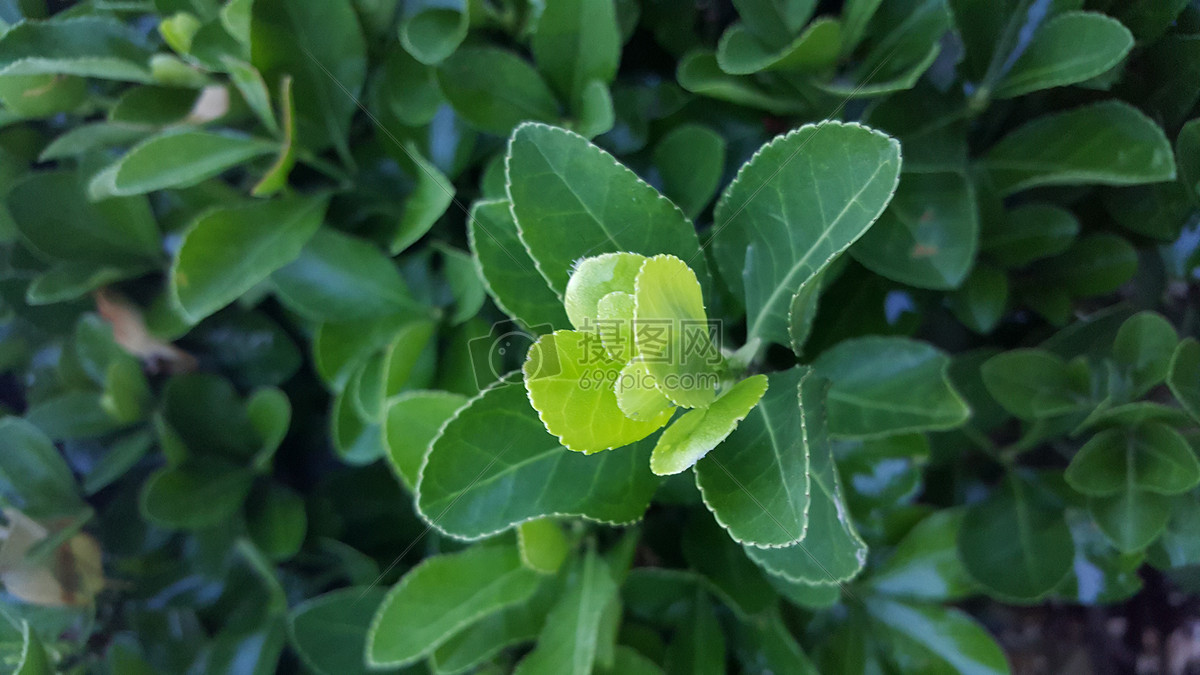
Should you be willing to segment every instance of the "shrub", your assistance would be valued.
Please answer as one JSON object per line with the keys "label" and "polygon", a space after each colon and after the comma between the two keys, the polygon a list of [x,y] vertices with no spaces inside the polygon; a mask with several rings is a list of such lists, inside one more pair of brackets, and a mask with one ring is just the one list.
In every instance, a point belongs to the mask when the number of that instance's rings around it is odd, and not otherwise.
{"label": "shrub", "polygon": [[1010,672],[995,609],[1004,605],[1114,605],[1139,594],[1144,578],[1190,592],[1200,563],[1200,348],[1195,300],[1200,189],[1200,5],[1182,0],[894,0],[693,2],[689,0],[92,0],[80,3],[0,0],[0,167],[6,180],[0,218],[1,393],[0,451],[2,663],[12,672],[314,672],[721,673]]}

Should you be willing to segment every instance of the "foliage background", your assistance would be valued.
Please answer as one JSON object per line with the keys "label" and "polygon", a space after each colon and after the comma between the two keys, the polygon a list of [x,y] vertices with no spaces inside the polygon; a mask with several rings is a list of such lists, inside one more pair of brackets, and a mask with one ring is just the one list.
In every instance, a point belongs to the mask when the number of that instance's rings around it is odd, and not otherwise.
{"label": "foliage background", "polygon": [[[928,0],[764,1],[434,0],[0,0],[0,165],[5,195],[0,213],[0,364],[4,372],[0,478],[8,532],[0,552],[2,666],[18,672],[362,672],[366,652],[413,672],[912,672],[1060,671],[1060,654],[1034,665],[1006,658],[988,630],[1012,633],[1013,614],[1124,603],[1172,621],[1192,611],[1200,552],[1196,458],[1200,379],[1196,292],[1200,163],[1200,6],[1187,0]],[[497,255],[525,249],[508,212],[485,204],[510,198],[506,140],[524,120],[562,126],[589,138],[675,202],[708,242],[723,222],[733,246],[780,247],[784,239],[759,232],[766,216],[724,220],[714,202],[762,144],[800,125],[827,119],[861,121],[901,141],[904,173],[886,213],[789,313],[790,334],[760,354],[753,367],[771,373],[811,363],[862,405],[863,428],[834,428],[824,475],[837,513],[808,544],[826,573],[844,544],[858,564],[836,585],[791,559],[739,546],[714,522],[689,473],[659,481],[639,462],[605,459],[614,508],[646,517],[624,529],[577,518],[538,521],[473,544],[481,520],[461,517],[432,528],[413,502],[423,459],[443,420],[519,361],[538,325],[563,321],[540,276]],[[746,300],[718,245],[710,254],[709,314],[725,320],[730,346],[743,341]],[[1164,668],[1186,650],[1142,649],[1133,633],[1125,646],[1096,647],[1091,668],[1133,669],[1137,657]],[[898,424],[883,413],[915,391],[933,392],[917,419]],[[570,496],[572,485],[546,476],[512,488],[511,501],[534,489]],[[485,493],[476,515],[516,504]],[[532,413],[521,390],[499,405]],[[481,467],[462,456],[460,476]]]}

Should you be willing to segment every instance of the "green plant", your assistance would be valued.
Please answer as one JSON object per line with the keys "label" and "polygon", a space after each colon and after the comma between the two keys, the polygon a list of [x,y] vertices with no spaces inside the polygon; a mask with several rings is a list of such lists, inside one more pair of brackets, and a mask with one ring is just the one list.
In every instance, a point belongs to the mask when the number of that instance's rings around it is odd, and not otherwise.
{"label": "green plant", "polygon": [[1200,323],[1196,312],[1200,190],[1200,4],[1186,0],[790,0],[436,0],[0,0],[0,509],[0,668],[25,675],[58,672],[724,673],[1011,672],[1005,621],[1026,606],[1089,606],[1114,615],[1147,584],[1194,594],[1200,561]]}

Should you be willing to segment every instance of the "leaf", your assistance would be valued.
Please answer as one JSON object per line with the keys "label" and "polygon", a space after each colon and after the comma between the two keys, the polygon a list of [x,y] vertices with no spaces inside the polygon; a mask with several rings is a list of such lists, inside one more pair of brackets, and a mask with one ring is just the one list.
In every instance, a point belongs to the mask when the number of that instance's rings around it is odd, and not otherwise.
{"label": "leaf", "polygon": [[[682,547],[684,558],[690,568],[702,576],[710,590],[742,620],[761,613],[777,603],[777,594],[762,571],[717,523],[700,512],[689,518],[683,530]],[[684,592],[674,590],[669,601],[678,608],[677,598]],[[670,619],[664,612],[655,618]],[[636,592],[636,588],[627,587],[627,591]],[[662,587],[657,579],[653,585]]]}
{"label": "leaf", "polygon": [[1075,555],[1073,541],[1061,507],[1056,507],[1040,489],[1019,476],[1009,475],[990,497],[968,508],[958,535],[958,550],[961,561],[969,574],[984,587],[1002,598],[1025,601],[1040,598],[1058,586],[1070,572]]}
{"label": "leaf", "polygon": [[537,266],[556,294],[565,292],[572,264],[580,258],[606,253],[629,252],[645,255],[673,254],[695,268],[703,280],[708,275],[693,226],[676,207],[605,152],[573,132],[538,124],[523,124],[514,131],[509,143],[507,159],[508,193],[519,232]]}
{"label": "leaf", "polygon": [[570,544],[557,521],[551,517],[524,522],[517,527],[519,549],[522,562],[526,567],[542,574],[552,574],[558,571],[570,552]]}
{"label": "leaf", "polygon": [[1186,189],[1194,204],[1200,201],[1200,119],[1195,119],[1186,123],[1180,131],[1176,141],[1175,152],[1178,165],[1179,181]]}
{"label": "leaf", "polygon": [[624,365],[609,358],[597,334],[579,331],[564,331],[541,336],[530,348],[523,370],[525,386],[530,401],[548,431],[570,450],[590,454],[623,446],[645,438],[659,429],[670,420],[673,409],[666,410],[654,418],[643,421],[627,418],[618,405],[613,385]]}
{"label": "leaf", "polygon": [[614,660],[612,667],[596,671],[601,675],[663,675],[664,671],[653,661],[632,647],[621,645],[616,645]]}
{"label": "leaf", "polygon": [[296,160],[295,135],[295,107],[292,92],[292,80],[286,77],[281,84],[280,105],[282,112],[283,137],[281,141],[282,146],[276,160],[251,191],[252,196],[263,197],[272,195],[285,187]]}
{"label": "leaf", "polygon": [[110,266],[122,269],[158,263],[162,248],[162,236],[145,197],[125,197],[92,201],[88,199],[84,187],[73,172],[65,171],[33,173],[13,183],[5,201],[13,222],[24,241],[35,251],[50,258]]}
{"label": "leaf", "polygon": [[585,87],[596,80],[604,84],[611,83],[616,74],[621,54],[621,42],[614,3],[610,0],[593,1],[583,0],[562,0],[547,4],[539,17],[530,45],[538,69],[565,101],[569,101],[574,109],[579,110]]}
{"label": "leaf", "polygon": [[1169,143],[1162,131],[1152,120],[1128,104],[1117,101],[1106,101],[1040,117],[1010,133],[994,145],[981,161],[997,189],[1005,195],[1033,187],[1052,185],[1133,185],[1173,180],[1175,176],[1174,157]]}
{"label": "leaf", "polygon": [[645,260],[637,274],[634,291],[633,337],[644,367],[654,379],[655,386],[675,405],[692,408],[703,407],[713,404],[718,382],[714,372],[723,362],[721,354],[712,342],[700,284],[694,272],[684,261],[669,255],[659,255]]}
{"label": "leaf", "polygon": [[509,203],[505,200],[479,201],[473,205],[468,222],[468,240],[489,294],[501,309],[536,333],[546,333],[569,325],[563,310],[563,303],[536,270],[533,260],[521,242]]}
{"label": "leaf", "polygon": [[655,446],[650,462],[652,472],[658,475],[669,475],[682,472],[693,465],[729,436],[736,428],[738,424],[757,404],[767,390],[768,380],[766,376],[759,374],[744,379],[722,394],[706,408],[689,411],[668,427]]}
{"label": "leaf", "polygon": [[[658,483],[646,469],[650,448],[648,441],[629,449],[588,457],[565,449],[548,433],[529,404],[523,387],[511,376],[484,390],[443,427],[441,435],[434,441],[418,482],[416,503],[419,512],[439,530],[460,538],[475,539],[499,532],[521,522],[550,515],[575,516],[611,523],[627,523],[641,518]],[[545,486],[538,490],[525,489],[531,485]],[[479,467],[465,472],[462,467]]]}
{"label": "leaf", "polygon": [[763,146],[739,171],[716,205],[712,240],[719,269],[736,296],[745,295],[749,341],[757,338],[787,345],[787,315],[794,294],[866,231],[887,206],[899,180],[900,152],[898,143],[883,134],[855,124],[826,122],[816,125],[806,125]]}
{"label": "leaf", "polygon": [[366,45],[351,2],[340,0],[328,2],[293,2],[289,0],[254,0],[250,28],[251,61],[267,82],[280,82],[285,75],[291,76],[296,112],[296,138],[299,146],[315,153],[334,145],[344,161],[349,155],[347,140],[351,119],[357,107],[356,101],[366,77]]}
{"label": "leaf", "polygon": [[675,127],[658,141],[653,151],[653,160],[661,178],[664,194],[680,207],[686,216],[693,219],[699,215],[715,194],[725,166],[726,143],[723,137],[708,127],[695,124],[682,124]]}
{"label": "leaf", "polygon": [[[103,194],[115,196],[136,195],[163,189],[189,187],[220,174],[253,158],[279,151],[277,143],[232,134],[184,129],[170,129],[141,142],[104,172],[112,171],[110,184],[103,188]],[[94,195],[100,190],[97,182],[110,177],[101,174],[90,184]]]}
{"label": "leaf", "polygon": [[434,6],[422,7],[400,24],[400,40],[405,49],[422,64],[436,65],[454,53],[467,35],[469,26],[469,5],[465,2],[461,8]]}
{"label": "leaf", "polygon": [[1128,241],[1117,235],[1106,233],[1096,233],[1085,237],[1074,243],[1070,249],[1061,255],[1038,262],[1031,271],[1031,275],[1038,285],[1048,288],[1060,287],[1074,297],[1092,297],[1114,292],[1133,277],[1137,270],[1138,263],[1137,252]]}
{"label": "leaf", "polygon": [[415,301],[394,262],[383,252],[366,241],[330,228],[319,228],[291,263],[275,270],[270,277],[277,293],[286,304],[305,317],[318,321],[348,322],[394,314],[418,315],[424,313]]}
{"label": "leaf", "polygon": [[373,587],[348,587],[310,598],[294,607],[289,616],[289,631],[291,642],[304,665],[318,675],[365,675],[370,672],[364,660],[365,637],[373,617],[384,599],[385,590]]}
{"label": "leaf", "polygon": [[579,260],[573,266],[563,297],[562,304],[571,323],[578,330],[597,330],[604,338],[604,332],[599,324],[599,305],[601,300],[613,293],[621,292],[633,296],[637,275],[648,258],[639,254],[623,253],[607,253]]}
{"label": "leaf", "polygon": [[970,615],[957,609],[926,605],[919,605],[872,598],[865,605],[874,623],[883,627],[886,636],[898,642],[908,642],[921,653],[922,659],[904,662],[905,667],[924,672],[952,672],[967,675],[1008,675],[1010,669],[1006,656],[994,639]]}
{"label": "leaf", "polygon": [[963,509],[944,509],[932,513],[914,526],[897,545],[890,558],[872,574],[867,583],[873,591],[895,597],[938,602],[957,600],[971,595],[976,589],[958,557],[956,543],[963,521],[964,513]]}
{"label": "leaf", "polygon": [[400,253],[421,239],[446,212],[450,205],[454,203],[455,186],[434,164],[425,158],[415,146],[407,144],[405,154],[413,163],[412,173],[415,178],[415,185],[405,200],[402,214],[387,248],[392,255]]}
{"label": "leaf", "polygon": [[777,47],[789,42],[792,36],[803,28],[813,13],[818,3],[814,0],[798,0],[787,3],[778,3],[771,0],[736,0],[734,4],[738,14],[751,33],[768,46]]}
{"label": "leaf", "polygon": [[1152,312],[1142,312],[1130,318],[1121,326],[1113,346],[1113,357],[1123,369],[1132,386],[1134,396],[1141,396],[1167,377],[1174,352],[1178,343],[1178,338],[1173,325],[1160,315]]}
{"label": "leaf", "polygon": [[70,75],[136,82],[152,82],[149,66],[150,52],[123,23],[99,16],[77,16],[38,21],[25,21],[8,29],[0,39],[0,75]]}
{"label": "leaf", "polygon": [[431,444],[438,434],[443,424],[453,417],[454,413],[467,402],[467,397],[444,391],[411,391],[399,395],[388,401],[384,427],[385,443],[391,465],[408,488],[413,489],[418,482],[420,469]]}
{"label": "leaf", "polygon": [[977,333],[984,334],[990,333],[997,325],[1003,317],[1007,307],[1009,292],[1009,280],[1005,273],[989,265],[980,264],[975,266],[971,274],[961,288],[950,296],[950,306],[956,317],[966,326]]}
{"label": "leaf", "polygon": [[775,95],[764,90],[754,79],[744,76],[729,75],[721,70],[714,53],[698,49],[687,53],[680,59],[675,76],[681,87],[690,92],[782,115],[792,114],[807,108],[805,104],[791,98]]}
{"label": "leaf", "polygon": [[1079,222],[1070,211],[1056,206],[1035,203],[1019,206],[1005,213],[1005,217],[999,229],[984,230],[980,249],[1002,266],[1008,268],[1021,268],[1034,261],[1062,253],[1070,247],[1080,230]]}
{"label": "leaf", "polygon": [[768,613],[752,622],[739,622],[735,629],[733,639],[736,653],[746,675],[772,675],[776,673],[786,673],[800,675],[816,675],[818,671],[806,655],[777,611]]}
{"label": "leaf", "polygon": [[1060,357],[1048,351],[1029,349],[1018,349],[994,355],[981,366],[981,375],[989,393],[1008,411],[1019,418],[1031,420],[1075,412],[1088,407],[1088,383],[1079,381],[1076,375]]}
{"label": "leaf", "polygon": [[858,533],[847,509],[828,438],[825,394],[829,383],[814,371],[801,379],[798,390],[805,439],[810,455],[809,462],[811,501],[808,511],[808,526],[802,538],[794,544],[781,548],[759,548],[743,545],[748,556],[768,572],[792,582],[815,584],[841,583],[850,580],[861,571],[866,562],[867,546]]}
{"label": "leaf", "polygon": [[481,277],[471,256],[463,251],[444,245],[436,245],[435,249],[440,253],[442,270],[454,300],[454,309],[448,318],[450,325],[457,325],[475,316],[485,301],[485,290]]}
{"label": "leaf", "polygon": [[304,541],[307,530],[307,518],[303,498],[293,490],[273,481],[264,488],[252,492],[246,510],[247,528],[253,542],[265,556],[273,560],[286,560],[296,555]]}
{"label": "leaf", "polygon": [[810,448],[803,436],[798,391],[801,379],[807,371],[800,368],[769,374],[769,388],[761,401],[726,439],[718,450],[709,454],[696,464],[696,483],[709,510],[735,541],[760,547],[789,545],[804,538],[807,526],[810,497],[809,460]]}
{"label": "leaf", "polygon": [[515,546],[472,547],[457,554],[445,554],[428,558],[410,571],[388,592],[372,620],[367,635],[366,659],[368,668],[375,669],[401,666],[415,661],[426,655],[454,633],[492,613],[525,600],[535,591],[538,579],[536,573],[522,566]]}
{"label": "leaf", "polygon": [[1048,19],[1038,27],[1031,40],[997,85],[993,96],[998,99],[1010,98],[1049,88],[1079,83],[1106,72],[1121,62],[1133,47],[1133,35],[1117,20],[1096,12],[1071,11],[1059,14]]}
{"label": "leaf", "polygon": [[829,433],[833,436],[853,438],[870,438],[914,431],[954,428],[963,423],[969,415],[968,407],[948,379],[949,357],[929,344],[898,337],[864,337],[844,341],[827,350],[813,363],[814,371],[832,382],[827,401]]}
{"label": "leaf", "polygon": [[224,460],[205,458],[186,461],[182,466],[164,468],[157,471],[143,484],[139,502],[141,514],[150,522],[168,529],[198,530],[212,527],[227,521],[240,509],[251,487],[253,474]]}
{"label": "leaf", "polygon": [[641,358],[637,357],[631,360],[622,368],[615,381],[614,387],[618,408],[629,418],[635,420],[648,420],[655,419],[666,411],[675,411],[672,403],[657,387],[654,379]]}
{"label": "leaf", "polygon": [[1186,338],[1178,344],[1171,360],[1167,377],[1167,384],[1170,390],[1182,407],[1195,419],[1200,421],[1200,344],[1193,338]]}
{"label": "leaf", "polygon": [[538,646],[516,665],[513,675],[586,675],[591,672],[602,645],[598,644],[600,636],[602,615],[610,604],[617,601],[617,586],[607,565],[590,549],[577,566],[566,585],[566,589],[549,615],[538,639]]}
{"label": "leaf", "polygon": [[439,65],[437,71],[437,80],[442,93],[461,117],[473,126],[490,133],[503,136],[519,124],[528,120],[547,122],[557,119],[559,115],[558,103],[550,89],[531,65],[515,53],[494,47],[462,47]]}
{"label": "leaf", "polygon": [[724,72],[735,75],[746,75],[763,71],[819,71],[835,64],[842,46],[841,25],[836,19],[821,17],[808,24],[802,32],[780,50],[771,50],[758,40],[745,25],[736,23],[727,29],[719,42],[716,57],[719,65]]}
{"label": "leaf", "polygon": [[525,602],[507,607],[482,619],[452,636],[436,648],[430,658],[435,673],[459,673],[466,672],[486,661],[508,646],[534,640],[546,622],[547,616],[561,592],[559,580],[551,582],[542,581],[532,597]]}
{"label": "leaf", "polygon": [[1089,498],[1088,508],[1097,526],[1120,552],[1129,553],[1142,550],[1155,541],[1163,531],[1171,515],[1171,500],[1163,495],[1130,489],[1112,496]]}
{"label": "leaf", "polygon": [[327,204],[325,199],[296,197],[213,209],[202,214],[186,231],[170,271],[171,292],[185,318],[194,324],[234,301],[277,270],[295,259],[321,225]]}
{"label": "leaf", "polygon": [[1147,422],[1132,428],[1118,428],[1103,430],[1091,438],[1072,459],[1064,475],[1069,484],[1079,492],[1095,496],[1112,496],[1124,491],[1145,491],[1168,495],[1183,493],[1200,483],[1200,463],[1190,445],[1176,430],[1160,422]]}
{"label": "leaf", "polygon": [[977,208],[972,185],[963,174],[947,172],[906,174],[887,210],[850,250],[854,258],[873,271],[896,281],[921,288],[944,290],[959,287],[974,263],[978,240]]}
{"label": "leaf", "polygon": [[71,470],[50,439],[29,422],[17,417],[0,418],[0,444],[5,450],[0,453],[0,481],[6,501],[32,517],[62,516],[76,513],[85,506],[79,495],[78,488]]}
{"label": "leaf", "polygon": [[724,637],[709,597],[701,590],[697,590],[684,617],[679,623],[665,654],[665,672],[669,675],[721,675],[726,673],[726,654]]}

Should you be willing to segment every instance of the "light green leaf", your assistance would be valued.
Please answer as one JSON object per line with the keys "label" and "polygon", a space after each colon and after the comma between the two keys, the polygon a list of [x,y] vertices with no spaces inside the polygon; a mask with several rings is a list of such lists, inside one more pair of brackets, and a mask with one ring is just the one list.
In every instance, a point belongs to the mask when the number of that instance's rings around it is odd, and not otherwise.
{"label": "light green leaf", "polygon": [[564,330],[541,336],[530,348],[523,370],[525,386],[529,399],[547,430],[569,449],[587,454],[624,446],[649,436],[670,420],[673,409],[666,410],[654,418],[643,421],[631,419],[620,410],[613,387],[624,365],[609,358],[597,333]]}
{"label": "light green leaf", "polygon": [[411,663],[426,655],[456,632],[488,615],[529,598],[537,588],[538,574],[522,566],[516,546],[473,547],[459,553],[429,557],[410,571],[387,594],[372,620],[367,635],[366,658],[368,666],[373,669],[396,667]]}
{"label": "light green leaf", "polygon": [[1193,338],[1187,338],[1179,343],[1172,357],[1167,378],[1167,384],[1170,390],[1182,407],[1196,420],[1200,422],[1200,342]]}
{"label": "light green leaf", "polygon": [[[641,518],[659,481],[646,470],[650,449],[649,441],[634,447],[590,457],[565,449],[547,431],[529,404],[524,388],[511,376],[484,390],[443,427],[441,435],[435,440],[421,472],[416,501],[419,512],[439,530],[460,538],[477,539],[506,529],[515,524],[550,515],[578,516],[610,523],[627,523]],[[531,485],[544,486],[536,490],[526,489]],[[464,472],[463,467],[478,467]]]}
{"label": "light green leaf", "polygon": [[53,675],[57,669],[53,664],[42,643],[28,621],[22,620],[20,625],[21,637],[21,645],[17,660],[12,675]]}
{"label": "light green leaf", "polygon": [[514,127],[527,120],[547,122],[557,119],[559,115],[558,103],[550,89],[531,65],[515,53],[494,47],[467,46],[460,49],[440,64],[437,70],[437,80],[443,94],[461,117],[472,125],[484,131],[504,136]]}
{"label": "light green leaf", "polygon": [[645,255],[670,254],[683,259],[705,279],[707,274],[694,228],[678,208],[607,153],[573,132],[538,124],[524,124],[517,128],[510,140],[507,159],[508,192],[520,235],[543,276],[557,293],[565,292],[572,264],[580,258],[606,253],[629,252]]}
{"label": "light green leaf", "polygon": [[563,303],[537,271],[533,260],[521,241],[507,200],[478,201],[473,205],[468,222],[468,240],[489,294],[503,311],[537,333],[551,332],[569,325],[563,309]]}
{"label": "light green leaf", "polygon": [[856,259],[871,270],[896,281],[921,288],[945,290],[959,287],[972,267],[978,243],[978,211],[971,182],[961,173],[906,173],[889,207],[874,226],[849,250]]}
{"label": "light green leaf", "polygon": [[969,408],[948,379],[949,357],[929,344],[899,337],[864,337],[844,341],[825,351],[813,364],[815,372],[832,382],[827,402],[829,434],[833,436],[856,438],[870,438],[914,431],[953,428],[963,423],[969,415]]}
{"label": "light green leaf", "polygon": [[958,535],[958,554],[967,572],[980,584],[1002,598],[1021,600],[1034,600],[1050,592],[1066,578],[1072,568],[1075,552],[1070,530],[1064,518],[1062,507],[1054,504],[1041,488],[1016,475],[1009,475],[990,497],[968,508]]}
{"label": "light green leaf", "polygon": [[992,397],[1011,413],[1019,418],[1031,420],[1076,412],[1089,406],[1087,381],[1079,381],[1078,375],[1060,357],[1048,351],[1032,349],[1016,349],[993,356],[982,365],[980,371],[984,383]]}
{"label": "light green leaf", "polygon": [[390,463],[407,487],[413,489],[417,483],[421,466],[433,440],[437,437],[442,425],[454,415],[467,401],[466,396],[442,391],[411,391],[399,395],[388,401],[384,427],[385,442]]}
{"label": "light green leaf", "polygon": [[1104,430],[1092,437],[1073,458],[1065,473],[1066,481],[1078,491],[1092,496],[1110,496],[1125,491],[1145,491],[1168,495],[1185,492],[1200,482],[1200,462],[1186,440],[1176,431],[1165,423],[1151,421],[1132,428],[1124,427]]}
{"label": "light green leaf", "polygon": [[385,589],[373,587],[350,587],[329,592],[309,599],[294,607],[289,616],[289,631],[291,642],[304,665],[318,675],[365,675],[370,672],[364,658],[365,637],[373,617],[385,597]]}
{"label": "light green leaf", "polygon": [[891,596],[938,602],[957,600],[975,592],[975,585],[966,572],[958,557],[956,543],[964,515],[963,509],[946,509],[933,512],[914,526],[897,545],[891,556],[871,576],[867,583],[874,591]]}
{"label": "light green leaf", "polygon": [[1073,11],[1059,14],[1047,20],[1038,28],[1020,56],[996,86],[994,96],[999,99],[1016,97],[1039,90],[1079,83],[1106,72],[1120,63],[1133,47],[1133,35],[1117,20],[1096,12]]}
{"label": "light green leaf", "polygon": [[650,462],[651,470],[658,475],[669,475],[682,472],[693,465],[728,437],[759,401],[767,390],[768,378],[760,374],[744,379],[722,394],[709,407],[689,411],[672,424],[662,435],[655,446]]}
{"label": "light green leaf", "polygon": [[1163,531],[1171,515],[1171,499],[1159,494],[1131,489],[1112,496],[1089,498],[1088,508],[1097,526],[1121,552],[1128,553],[1139,551],[1153,543]]}
{"label": "light green leaf", "polygon": [[653,377],[657,388],[675,405],[691,408],[704,407],[713,403],[716,393],[717,378],[715,374],[723,359],[711,339],[700,284],[691,268],[683,260],[669,255],[659,255],[645,261],[637,273],[634,292],[634,324],[633,337],[645,368]]}
{"label": "light green leaf", "polygon": [[0,75],[71,75],[137,82],[151,82],[152,78],[149,69],[150,52],[141,44],[126,25],[108,18],[97,16],[77,16],[39,21],[25,21],[8,29],[0,39]]}
{"label": "light green leaf", "polygon": [[893,640],[910,642],[924,658],[905,662],[905,666],[921,672],[951,672],[966,675],[1008,675],[1010,668],[1004,652],[987,631],[968,614],[960,610],[929,605],[910,604],[872,597],[866,604],[867,610],[873,621],[884,627],[884,633]]}
{"label": "light green leaf", "polygon": [[622,252],[604,254],[579,260],[573,267],[565,290],[562,303],[573,326],[579,330],[598,330],[599,306],[601,300],[612,293],[620,292],[632,295],[635,290],[636,278],[647,258],[639,254]]}
{"label": "light green leaf", "polygon": [[708,595],[702,589],[697,589],[686,613],[678,624],[664,656],[666,675],[722,675],[726,672],[726,649],[723,633]]}
{"label": "light green leaf", "polygon": [[5,448],[0,454],[0,486],[7,501],[31,517],[40,518],[51,516],[73,515],[84,507],[74,477],[59,451],[45,435],[26,420],[16,417],[0,418],[0,447]]}
{"label": "light green leaf", "polygon": [[94,179],[90,187],[91,193],[118,196],[135,195],[168,188],[190,187],[256,157],[279,151],[278,143],[224,133],[183,129],[171,129],[141,142],[105,171],[113,171],[110,184],[100,187],[101,176]]}
{"label": "light green leaf", "polygon": [[1052,185],[1132,185],[1167,181],[1175,178],[1175,163],[1171,147],[1162,130],[1143,113],[1128,104],[1114,100],[1088,105],[1064,112],[1048,114],[1024,125],[997,142],[981,161],[997,189],[1005,195],[1033,187]]}
{"label": "light green leaf", "polygon": [[[628,369],[637,354],[634,333],[636,302],[634,296],[630,293],[616,291],[603,296],[596,305],[597,325],[601,340],[607,353],[618,362],[626,362]],[[648,378],[642,382],[635,382],[633,386],[647,392],[659,390],[645,365],[641,363],[639,373],[646,373]],[[620,405],[621,390],[628,384],[618,379],[614,387]]]}
{"label": "light green leaf", "polygon": [[560,525],[554,518],[543,518],[528,521],[519,525],[517,529],[519,550],[522,562],[528,568],[543,574],[552,574],[558,571],[570,552],[570,544]]}
{"label": "light green leaf", "polygon": [[281,147],[276,160],[259,181],[252,189],[251,194],[258,197],[269,196],[283,189],[287,184],[288,178],[296,162],[295,131],[295,106],[292,91],[292,79],[286,76],[281,84],[280,99],[280,106],[282,113],[282,132]]}
{"label": "light green leaf", "polygon": [[596,555],[595,550],[589,550],[566,583],[566,589],[549,615],[538,640],[538,646],[517,665],[513,675],[587,675],[592,672],[598,653],[605,647],[600,643],[602,618],[610,604],[618,601],[617,592],[618,588],[606,563]]}
{"label": "light green leaf", "polygon": [[562,100],[569,101],[575,110],[579,110],[585,87],[596,80],[607,86],[615,77],[621,54],[621,42],[614,3],[610,0],[560,0],[546,5],[539,18],[530,46],[539,70],[559,94]]}
{"label": "light green leaf", "polygon": [[351,118],[358,107],[356,99],[362,88],[366,74],[366,45],[352,4],[344,1],[326,2],[293,2],[289,0],[254,0],[250,30],[251,61],[268,83],[280,82],[284,76],[292,76],[296,109],[297,140],[300,146],[316,153],[334,145],[344,162],[350,155],[347,144]]}
{"label": "light green leaf", "polygon": [[232,302],[277,270],[295,259],[320,226],[327,206],[327,199],[295,197],[214,209],[204,213],[186,231],[170,271],[171,292],[184,316],[191,322],[197,322]]}
{"label": "light green leaf", "polygon": [[756,38],[745,25],[738,23],[729,27],[721,37],[716,54],[717,62],[723,71],[732,75],[746,75],[763,71],[819,71],[835,64],[841,49],[841,23],[835,19],[820,17],[812,22],[788,44],[779,50],[771,50]]}
{"label": "light green leaf", "polygon": [[653,377],[647,369],[645,364],[640,357],[628,362],[621,370],[614,383],[614,390],[618,407],[629,418],[635,420],[654,420],[668,410],[674,411],[672,403],[657,387]]}
{"label": "light green leaf", "polygon": [[1178,343],[1178,336],[1172,324],[1159,314],[1152,312],[1142,312],[1125,321],[1118,332],[1113,347],[1113,357],[1129,379],[1133,396],[1141,396],[1167,377],[1174,352]]}
{"label": "light green leaf", "polygon": [[715,194],[725,166],[726,144],[725,138],[708,127],[694,124],[682,124],[675,127],[661,138],[653,149],[653,160],[662,182],[663,193],[676,204],[688,217],[693,219],[700,214]]}
{"label": "light green leaf", "polygon": [[746,297],[748,340],[758,338],[788,345],[787,318],[792,298],[800,287],[861,236],[882,213],[897,186],[900,168],[900,144],[883,134],[855,124],[828,122],[806,125],[763,146],[740,170],[719,201],[714,214],[714,254],[723,277],[737,295]]}
{"label": "light green leaf", "polygon": [[319,228],[293,261],[271,273],[271,280],[277,293],[285,304],[305,317],[318,321],[347,322],[403,313],[413,317],[424,313],[412,297],[395,264],[383,251],[363,240],[330,228]]}
{"label": "light green leaf", "polygon": [[809,460],[810,448],[804,437],[798,394],[801,377],[809,371],[795,368],[769,375],[769,388],[762,400],[715,451],[700,460],[695,467],[696,483],[709,510],[735,541],[762,547],[789,545],[804,538],[807,527],[810,498]]}

